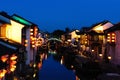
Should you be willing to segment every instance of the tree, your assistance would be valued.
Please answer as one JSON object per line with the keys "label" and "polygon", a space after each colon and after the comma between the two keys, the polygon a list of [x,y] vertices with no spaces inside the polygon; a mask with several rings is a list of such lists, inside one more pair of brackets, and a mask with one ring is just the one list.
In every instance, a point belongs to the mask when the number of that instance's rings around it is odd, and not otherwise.
{"label": "tree", "polygon": [[66,27],[65,29],[65,33],[69,33],[70,31],[69,27]]}
{"label": "tree", "polygon": [[61,30],[56,30],[52,32],[52,36],[58,38],[62,37],[60,36],[66,33],[64,32],[66,31]]}

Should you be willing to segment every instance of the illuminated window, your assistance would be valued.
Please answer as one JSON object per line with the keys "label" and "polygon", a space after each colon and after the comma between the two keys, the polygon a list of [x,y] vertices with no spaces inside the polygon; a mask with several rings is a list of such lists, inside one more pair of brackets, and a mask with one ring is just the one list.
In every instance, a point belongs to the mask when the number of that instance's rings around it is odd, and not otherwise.
{"label": "illuminated window", "polygon": [[11,21],[11,25],[7,24],[6,23],[6,28],[5,26],[3,30],[4,32],[4,37],[5,37],[19,43],[21,43],[22,37],[21,38],[22,34],[22,28],[25,26],[12,20],[9,21]]}
{"label": "illuminated window", "polygon": [[109,43],[113,42],[112,43],[116,42],[115,36],[116,37],[115,33],[108,33],[107,36],[107,42],[111,42]]}

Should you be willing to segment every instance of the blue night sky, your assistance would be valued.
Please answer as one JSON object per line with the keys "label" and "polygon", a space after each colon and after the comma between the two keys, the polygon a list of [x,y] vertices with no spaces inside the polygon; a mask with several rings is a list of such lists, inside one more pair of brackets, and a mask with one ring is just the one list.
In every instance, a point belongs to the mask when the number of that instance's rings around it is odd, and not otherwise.
{"label": "blue night sky", "polygon": [[120,0],[1,0],[0,3],[0,11],[4,11],[8,13],[10,15],[15,14],[13,13],[17,14],[22,17],[38,25],[41,30],[46,31],[52,32],[53,31],[57,29],[65,30],[66,27],[68,27],[71,29],[80,29],[80,28],[85,26],[88,27],[92,25],[93,24],[100,22],[104,20],[108,20],[112,22],[112,23],[116,23],[120,22]]}

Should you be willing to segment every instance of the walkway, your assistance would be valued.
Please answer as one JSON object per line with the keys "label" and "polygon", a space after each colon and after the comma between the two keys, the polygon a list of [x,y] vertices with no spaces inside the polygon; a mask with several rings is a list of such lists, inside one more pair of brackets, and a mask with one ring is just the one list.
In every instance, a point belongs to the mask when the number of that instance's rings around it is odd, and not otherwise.
{"label": "walkway", "polygon": [[50,56],[48,59],[43,62],[42,68],[39,73],[39,80],[76,80],[75,77],[75,75],[73,71],[69,70],[68,70],[62,65],[58,62],[53,59],[53,56]]}

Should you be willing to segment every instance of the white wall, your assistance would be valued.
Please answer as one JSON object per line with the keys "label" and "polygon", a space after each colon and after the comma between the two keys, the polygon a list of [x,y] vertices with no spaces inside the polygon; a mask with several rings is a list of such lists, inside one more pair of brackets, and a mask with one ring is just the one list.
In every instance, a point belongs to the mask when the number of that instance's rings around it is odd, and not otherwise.
{"label": "white wall", "polygon": [[26,33],[26,38],[28,41],[28,46],[26,47],[27,53],[27,57],[26,64],[29,64],[30,62],[30,53],[31,55],[30,46],[30,28],[27,28]]}

